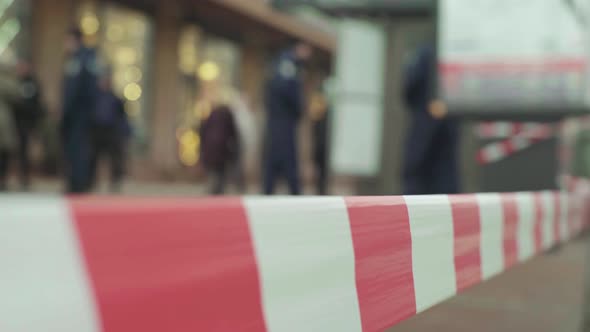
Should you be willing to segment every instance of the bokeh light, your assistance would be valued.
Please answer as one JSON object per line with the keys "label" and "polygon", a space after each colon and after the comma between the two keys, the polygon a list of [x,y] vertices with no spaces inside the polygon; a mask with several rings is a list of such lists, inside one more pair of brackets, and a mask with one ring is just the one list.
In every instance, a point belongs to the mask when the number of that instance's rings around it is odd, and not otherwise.
{"label": "bokeh light", "polygon": [[130,82],[139,82],[142,80],[143,74],[141,70],[138,66],[132,66],[127,68],[126,68],[124,72],[124,77],[125,81]]}
{"label": "bokeh light", "polygon": [[198,163],[199,159],[200,140],[200,136],[193,130],[188,130],[180,135],[179,142],[179,155],[181,162],[184,166],[190,167],[194,166]]}
{"label": "bokeh light", "polygon": [[204,81],[210,81],[214,80],[218,78],[220,74],[220,69],[218,65],[214,62],[210,61],[206,61],[199,67],[198,74],[199,78]]}
{"label": "bokeh light", "polygon": [[98,19],[94,14],[89,13],[83,15],[80,22],[80,26],[82,31],[85,35],[93,35],[97,33],[100,27],[100,23]]}
{"label": "bokeh light", "polygon": [[134,48],[128,47],[121,47],[116,53],[116,60],[118,64],[124,65],[128,65],[133,64],[138,60],[138,56],[137,52]]}
{"label": "bokeh light", "polygon": [[124,91],[124,95],[127,100],[131,101],[135,101],[141,98],[142,94],[142,89],[140,85],[136,83],[130,83],[125,86]]}

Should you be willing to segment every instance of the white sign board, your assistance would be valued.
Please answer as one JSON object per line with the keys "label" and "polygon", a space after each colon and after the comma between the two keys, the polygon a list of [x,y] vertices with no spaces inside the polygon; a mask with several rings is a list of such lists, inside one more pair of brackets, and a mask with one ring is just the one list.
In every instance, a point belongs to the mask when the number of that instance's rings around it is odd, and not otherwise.
{"label": "white sign board", "polygon": [[585,106],[588,87],[588,39],[584,25],[572,7],[563,0],[441,0],[439,22],[439,58],[440,88],[442,95],[451,105],[476,108],[505,107],[538,107],[542,108],[581,107]]}
{"label": "white sign board", "polygon": [[380,170],[383,114],[384,103],[385,33],[382,27],[366,22],[349,19],[345,19],[340,22],[339,31],[339,44],[336,75],[331,131],[332,152],[331,159],[331,166],[333,171],[338,174],[362,176],[376,176]]}

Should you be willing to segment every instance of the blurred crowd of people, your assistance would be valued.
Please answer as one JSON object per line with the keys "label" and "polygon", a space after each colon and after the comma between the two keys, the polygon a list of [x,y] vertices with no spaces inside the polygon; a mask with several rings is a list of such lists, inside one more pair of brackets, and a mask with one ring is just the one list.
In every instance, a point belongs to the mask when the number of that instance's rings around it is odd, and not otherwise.
{"label": "blurred crowd of people", "polygon": [[[96,187],[98,170],[101,160],[108,160],[110,165],[110,191],[120,191],[124,174],[127,147],[132,131],[125,109],[125,103],[113,92],[111,72],[96,50],[85,46],[80,29],[72,28],[68,32],[64,45],[66,53],[64,68],[62,105],[59,121],[59,133],[65,189],[65,193],[88,193]],[[327,117],[329,102],[321,90],[308,100],[304,97],[303,68],[312,55],[313,49],[308,44],[300,42],[281,52],[273,62],[265,87],[266,122],[261,165],[261,185],[263,193],[269,195],[274,194],[277,182],[284,179],[291,194],[300,195],[302,190],[298,152],[298,124],[306,111],[314,122],[313,135],[313,159],[316,166],[317,194],[327,194]],[[245,193],[247,185],[245,166],[256,154],[252,138],[257,130],[244,98],[219,98],[212,106],[211,112],[199,125],[199,163],[209,179],[209,193],[215,195],[226,193],[228,183],[233,182],[239,193]],[[19,170],[21,189],[27,191],[30,187],[31,167],[30,154],[31,138],[38,134],[40,124],[47,113],[44,106],[41,87],[30,62],[23,59],[13,68],[4,68],[0,74],[0,190],[7,191],[9,170],[14,166]]]}
{"label": "blurred crowd of people", "polygon": [[27,60],[21,59],[14,68],[2,68],[0,75],[0,192],[7,189],[7,177],[10,164],[14,161],[18,161],[20,184],[24,190],[29,190],[31,166],[29,152],[31,135],[33,134],[44,114],[44,110],[41,101],[41,89],[32,71],[32,66]]}
{"label": "blurred crowd of people", "polygon": [[[96,177],[99,161],[108,157],[111,170],[111,191],[119,191],[124,172],[126,143],[131,133],[131,128],[125,111],[124,102],[112,91],[110,70],[101,61],[95,50],[85,47],[82,33],[76,28],[72,28],[68,33],[64,44],[67,56],[64,68],[62,109],[60,115],[59,128],[63,157],[63,172],[65,180],[65,193],[84,193],[93,190],[96,182]],[[0,74],[0,191],[8,190],[7,180],[12,160],[18,160],[21,190],[29,190],[31,173],[30,147],[31,138],[38,133],[40,124],[46,112],[42,99],[42,90],[29,61],[21,59],[14,68],[4,68]]]}
{"label": "blurred crowd of people", "polygon": [[[81,31],[74,28],[69,31],[65,43],[67,57],[64,68],[62,109],[59,124],[66,193],[85,193],[95,189],[100,160],[108,160],[110,165],[110,191],[120,191],[125,169],[127,145],[132,132],[123,101],[112,90],[112,74],[95,49],[85,47]],[[278,181],[284,180],[291,195],[300,195],[302,191],[298,142],[298,126],[305,112],[312,121],[312,153],[317,195],[328,194],[328,121],[332,103],[327,87],[327,75],[313,94],[306,96],[302,71],[314,52],[310,45],[299,42],[280,53],[273,62],[264,88],[266,117],[261,165],[261,188],[265,195],[274,195]],[[410,112],[411,120],[407,138],[403,172],[404,192],[408,194],[459,193],[459,178],[457,161],[458,147],[458,125],[455,120],[446,117],[445,105],[435,99],[435,56],[432,46],[423,46],[406,69],[403,96]],[[247,184],[244,168],[255,153],[251,139],[256,129],[243,98],[221,98],[212,105],[211,111],[199,126],[199,163],[209,179],[209,193],[213,195],[225,194],[228,183],[233,182],[239,193],[246,193]],[[10,164],[18,164],[21,190],[29,190],[31,172],[30,143],[46,113],[42,98],[42,90],[29,61],[22,59],[12,68],[1,68],[0,73],[0,190],[7,190],[7,180]]]}
{"label": "blurred crowd of people", "polygon": [[[110,165],[110,190],[116,193],[120,190],[125,168],[127,144],[132,132],[123,101],[112,90],[112,75],[95,50],[84,46],[82,33],[77,29],[70,29],[65,44],[67,56],[64,70],[62,110],[59,130],[62,146],[66,193],[86,193],[95,188],[98,166],[101,160],[108,160]],[[297,43],[279,54],[273,62],[265,87],[266,124],[261,165],[262,192],[267,195],[275,194],[277,181],[284,180],[291,195],[302,194],[298,141],[298,124],[306,111],[312,122],[312,153],[317,195],[328,194],[328,124],[331,100],[326,81],[306,99],[302,74],[303,67],[312,56],[313,49],[305,43]],[[446,117],[444,104],[434,99],[435,83],[434,67],[435,59],[432,46],[423,46],[416,54],[412,62],[406,69],[403,96],[410,112],[410,127],[407,134],[403,173],[404,194],[459,193],[458,148],[458,123],[454,120]],[[232,181],[239,193],[245,193],[247,186],[245,166],[256,152],[251,138],[257,130],[244,98],[220,98],[199,126],[200,148],[199,161],[209,180],[209,194],[223,195]],[[42,100],[42,90],[30,63],[23,59],[13,68],[3,68],[0,72],[0,190],[7,190],[7,177],[10,164],[18,165],[20,183],[23,190],[29,190],[31,173],[30,142],[46,113]]]}
{"label": "blurred crowd of people", "polygon": [[[277,183],[282,179],[287,184],[290,194],[299,196],[302,192],[298,143],[298,126],[305,112],[309,113],[314,124],[313,133],[313,158],[316,168],[317,195],[327,194],[327,127],[329,103],[324,91],[317,91],[312,98],[305,98],[302,71],[307,61],[312,57],[313,49],[307,44],[300,42],[280,53],[271,65],[271,71],[265,86],[265,97],[266,123],[262,159],[262,190],[265,195],[271,195],[275,193]],[[239,106],[231,103],[220,103],[213,107],[211,114],[200,126],[201,148],[200,163],[210,177],[210,193],[214,195],[224,194],[228,181],[233,179],[239,192],[243,193],[246,189],[243,173],[244,158],[251,153],[247,147],[247,135],[243,135],[244,130],[241,125]]]}

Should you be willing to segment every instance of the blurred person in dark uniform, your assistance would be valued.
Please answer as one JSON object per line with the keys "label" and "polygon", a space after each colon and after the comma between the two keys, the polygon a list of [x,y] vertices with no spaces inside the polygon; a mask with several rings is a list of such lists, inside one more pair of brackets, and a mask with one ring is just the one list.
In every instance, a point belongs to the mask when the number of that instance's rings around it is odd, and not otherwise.
{"label": "blurred person in dark uniform", "polygon": [[229,173],[238,156],[239,146],[238,130],[231,109],[225,105],[215,106],[210,115],[202,124],[200,129],[201,143],[201,147],[200,162],[205,169],[212,180],[210,191],[211,195],[220,195],[224,193]]}
{"label": "blurred person in dark uniform", "polygon": [[110,71],[105,71],[100,78],[99,84],[100,90],[97,96],[97,104],[91,122],[91,127],[90,131],[91,139],[90,175],[90,186],[96,185],[96,179],[99,163],[102,158],[108,158],[110,165],[110,190],[113,192],[119,192],[121,188],[124,172],[126,145],[128,139],[131,134],[131,128],[128,119],[123,100],[116,95],[112,89],[112,77]]}
{"label": "blurred person in dark uniform", "polygon": [[0,191],[5,191],[7,188],[7,181],[9,161],[11,155],[17,147],[17,135],[12,111],[12,107],[18,102],[21,97],[21,90],[17,80],[12,74],[11,70],[4,68],[0,68]]}
{"label": "blurred person in dark uniform", "polygon": [[44,115],[44,108],[42,102],[42,93],[40,85],[33,72],[31,63],[28,60],[20,59],[17,65],[16,70],[20,85],[21,97],[13,109],[18,141],[17,152],[17,157],[19,161],[20,180],[23,190],[28,190],[30,185],[30,174],[31,170],[30,151],[30,141],[33,135]]}
{"label": "blurred person in dark uniform", "polygon": [[303,85],[301,77],[301,67],[312,55],[313,50],[310,45],[301,42],[279,55],[278,59],[274,62],[271,76],[267,83],[266,88],[265,104],[267,113],[267,130],[266,134],[263,183],[264,193],[270,195],[274,193],[276,180],[280,177],[286,178],[291,195],[297,195],[301,194],[297,148],[297,127],[304,108]]}
{"label": "blurred person in dark uniform", "polygon": [[430,45],[423,45],[419,50],[406,69],[404,81],[404,99],[410,111],[411,122],[406,140],[405,155],[403,171],[404,194],[409,195],[434,194],[451,194],[458,193],[460,189],[458,167],[459,126],[456,120],[447,116],[446,104],[436,99],[436,74],[437,63],[434,46]]}
{"label": "blurred person in dark uniform", "polygon": [[82,193],[89,190],[89,153],[89,134],[91,116],[94,112],[98,93],[98,85],[99,63],[95,50],[84,47],[80,30],[74,28],[69,31],[65,43],[68,56],[65,67],[63,106],[61,125],[61,130],[66,161],[67,193]]}

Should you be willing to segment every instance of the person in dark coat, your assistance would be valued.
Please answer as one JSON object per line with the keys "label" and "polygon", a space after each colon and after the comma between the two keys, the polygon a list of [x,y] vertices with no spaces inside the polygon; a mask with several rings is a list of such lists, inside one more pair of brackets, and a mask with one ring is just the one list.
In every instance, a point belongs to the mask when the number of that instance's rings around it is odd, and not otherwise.
{"label": "person in dark coat", "polygon": [[221,105],[214,108],[208,118],[202,124],[200,129],[201,145],[200,161],[205,169],[213,179],[210,191],[211,195],[220,195],[224,193],[227,180],[228,174],[233,163],[235,163],[239,149],[239,143],[237,127],[231,109],[225,105]]}
{"label": "person in dark coat", "polygon": [[90,155],[88,137],[91,116],[94,111],[98,93],[98,86],[99,64],[95,50],[87,48],[83,45],[81,32],[77,29],[71,29],[67,36],[65,45],[68,56],[65,67],[63,106],[61,125],[61,132],[63,141],[66,164],[67,192],[72,193],[82,193],[89,190],[89,159]]}
{"label": "person in dark coat", "polygon": [[276,179],[282,177],[286,178],[291,195],[297,195],[301,193],[297,152],[297,127],[304,108],[303,85],[300,71],[302,64],[312,56],[312,48],[304,43],[298,43],[296,46],[282,53],[274,63],[270,79],[267,83],[265,100],[267,115],[267,127],[263,176],[263,186],[265,194],[270,195],[274,193]]}
{"label": "person in dark coat", "polygon": [[21,58],[17,64],[16,70],[20,85],[21,97],[14,107],[14,118],[17,134],[17,156],[19,163],[20,178],[21,186],[24,190],[28,190],[30,183],[31,162],[30,159],[30,140],[34,132],[45,113],[42,101],[42,94],[41,87],[33,72],[31,63]]}
{"label": "person in dark coat", "polygon": [[12,112],[14,104],[21,98],[21,90],[17,78],[13,76],[13,71],[0,66],[0,191],[7,191],[7,180],[9,168],[9,163],[11,155],[15,149],[17,144],[17,136]]}
{"label": "person in dark coat", "polygon": [[406,69],[404,84],[404,99],[410,111],[411,122],[406,140],[405,155],[403,171],[404,194],[409,195],[434,194],[453,194],[459,192],[458,152],[459,138],[459,126],[456,120],[446,116],[446,106],[440,101],[436,101],[436,57],[434,47],[430,45],[425,45],[420,48],[412,62]]}
{"label": "person in dark coat", "polygon": [[96,174],[98,169],[98,165],[101,159],[108,158],[110,165],[110,188],[112,192],[119,192],[121,187],[124,174],[125,154],[127,141],[131,133],[131,129],[123,100],[116,95],[112,89],[112,78],[110,73],[106,72],[101,76],[100,83],[100,90],[97,97],[97,102],[91,126],[91,132],[90,183],[93,187],[96,183]]}

